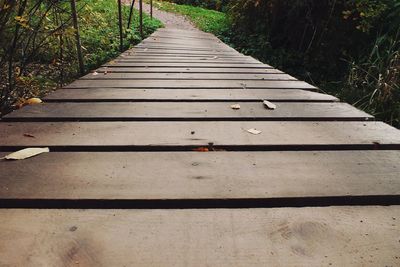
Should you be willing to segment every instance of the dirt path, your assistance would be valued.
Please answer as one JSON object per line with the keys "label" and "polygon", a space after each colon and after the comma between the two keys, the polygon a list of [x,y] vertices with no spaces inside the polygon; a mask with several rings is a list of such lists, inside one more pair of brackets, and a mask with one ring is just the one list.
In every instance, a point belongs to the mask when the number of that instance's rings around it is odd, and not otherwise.
{"label": "dirt path", "polygon": [[[163,22],[166,28],[173,28],[185,30],[190,30],[197,31],[198,29],[194,26],[192,22],[187,19],[183,16],[172,13],[166,12],[153,7],[153,16]],[[143,3],[143,8],[144,12],[150,14],[150,5],[148,4]],[[124,0],[123,2],[128,5],[130,5],[131,0]],[[139,9],[139,5],[138,0],[136,0],[135,7],[137,9]]]}

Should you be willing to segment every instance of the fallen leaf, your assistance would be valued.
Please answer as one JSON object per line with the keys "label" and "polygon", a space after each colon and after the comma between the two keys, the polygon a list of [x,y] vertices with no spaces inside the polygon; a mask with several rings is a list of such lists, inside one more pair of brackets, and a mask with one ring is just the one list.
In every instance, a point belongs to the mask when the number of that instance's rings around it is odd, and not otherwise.
{"label": "fallen leaf", "polygon": [[31,99],[27,99],[24,103],[26,105],[38,104],[44,102],[39,98],[29,98]]}
{"label": "fallen leaf", "polygon": [[27,133],[23,134],[24,138],[25,137],[35,138],[35,136],[31,134]]}
{"label": "fallen leaf", "polygon": [[218,56],[214,56],[213,59],[218,59]]}
{"label": "fallen leaf", "polygon": [[9,160],[20,160],[29,158],[40,154],[49,152],[49,148],[47,147],[45,148],[28,148],[17,151],[5,156],[4,159]]}
{"label": "fallen leaf", "polygon": [[247,89],[247,85],[244,83],[240,83],[240,85],[241,85],[243,89]]}
{"label": "fallen leaf", "polygon": [[254,135],[258,135],[262,133],[262,131],[260,131],[254,128],[253,128],[246,130],[246,131]]}
{"label": "fallen leaf", "polygon": [[97,76],[98,74],[97,70],[96,72],[95,70],[92,75]]}
{"label": "fallen leaf", "polygon": [[40,98],[31,98],[26,100],[20,101],[20,103],[16,105],[17,110],[18,109],[23,107],[27,105],[30,105],[39,104],[43,102]]}
{"label": "fallen leaf", "polygon": [[266,100],[263,100],[263,103],[266,108],[269,109],[273,110],[276,109],[277,106],[274,104]]}
{"label": "fallen leaf", "polygon": [[232,109],[237,110],[241,108],[242,107],[238,104],[234,104],[230,106]]}
{"label": "fallen leaf", "polygon": [[201,147],[193,149],[193,151],[202,152],[209,152],[209,148],[205,147]]}

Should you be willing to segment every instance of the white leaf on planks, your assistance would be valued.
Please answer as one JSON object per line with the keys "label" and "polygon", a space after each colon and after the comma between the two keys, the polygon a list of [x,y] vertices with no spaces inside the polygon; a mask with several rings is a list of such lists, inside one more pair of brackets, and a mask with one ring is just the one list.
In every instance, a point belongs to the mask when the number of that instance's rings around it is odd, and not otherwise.
{"label": "white leaf on planks", "polygon": [[5,156],[4,159],[9,160],[21,160],[29,158],[40,154],[49,152],[49,148],[47,147],[45,148],[28,148],[17,151]]}
{"label": "white leaf on planks", "polygon": [[238,104],[234,104],[230,106],[232,108],[230,109],[238,110],[242,107]]}
{"label": "white leaf on planks", "polygon": [[264,106],[268,109],[275,110],[277,106],[274,104],[266,100],[263,100],[263,102]]}
{"label": "white leaf on planks", "polygon": [[258,135],[262,133],[262,131],[260,131],[254,128],[253,128],[246,130],[246,131],[254,135]]}
{"label": "white leaf on planks", "polygon": [[92,75],[97,76],[98,74],[97,70],[96,72],[95,70]]}

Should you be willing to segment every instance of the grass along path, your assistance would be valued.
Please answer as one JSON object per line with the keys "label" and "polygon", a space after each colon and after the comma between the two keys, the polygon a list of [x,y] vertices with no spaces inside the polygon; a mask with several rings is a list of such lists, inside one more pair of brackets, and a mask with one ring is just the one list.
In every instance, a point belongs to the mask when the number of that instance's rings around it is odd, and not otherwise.
{"label": "grass along path", "polygon": [[[153,6],[157,9],[182,15],[192,21],[196,27],[203,31],[212,33],[219,37],[223,37],[226,35],[224,34],[229,28],[229,23],[227,15],[224,13],[212,10],[186,5],[180,5],[168,2],[162,1],[153,1]],[[150,1],[145,0],[146,3]]]}

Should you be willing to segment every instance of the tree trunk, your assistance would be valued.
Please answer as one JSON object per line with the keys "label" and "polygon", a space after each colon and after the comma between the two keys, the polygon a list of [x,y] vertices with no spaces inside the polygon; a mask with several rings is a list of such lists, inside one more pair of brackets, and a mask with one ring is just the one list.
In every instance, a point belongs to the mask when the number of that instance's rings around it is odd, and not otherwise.
{"label": "tree trunk", "polygon": [[75,31],[76,44],[77,48],[77,53],[79,66],[80,74],[83,75],[84,75],[85,72],[84,67],[82,50],[80,37],[78,20],[75,0],[71,0],[71,8],[72,14],[73,24]]}

